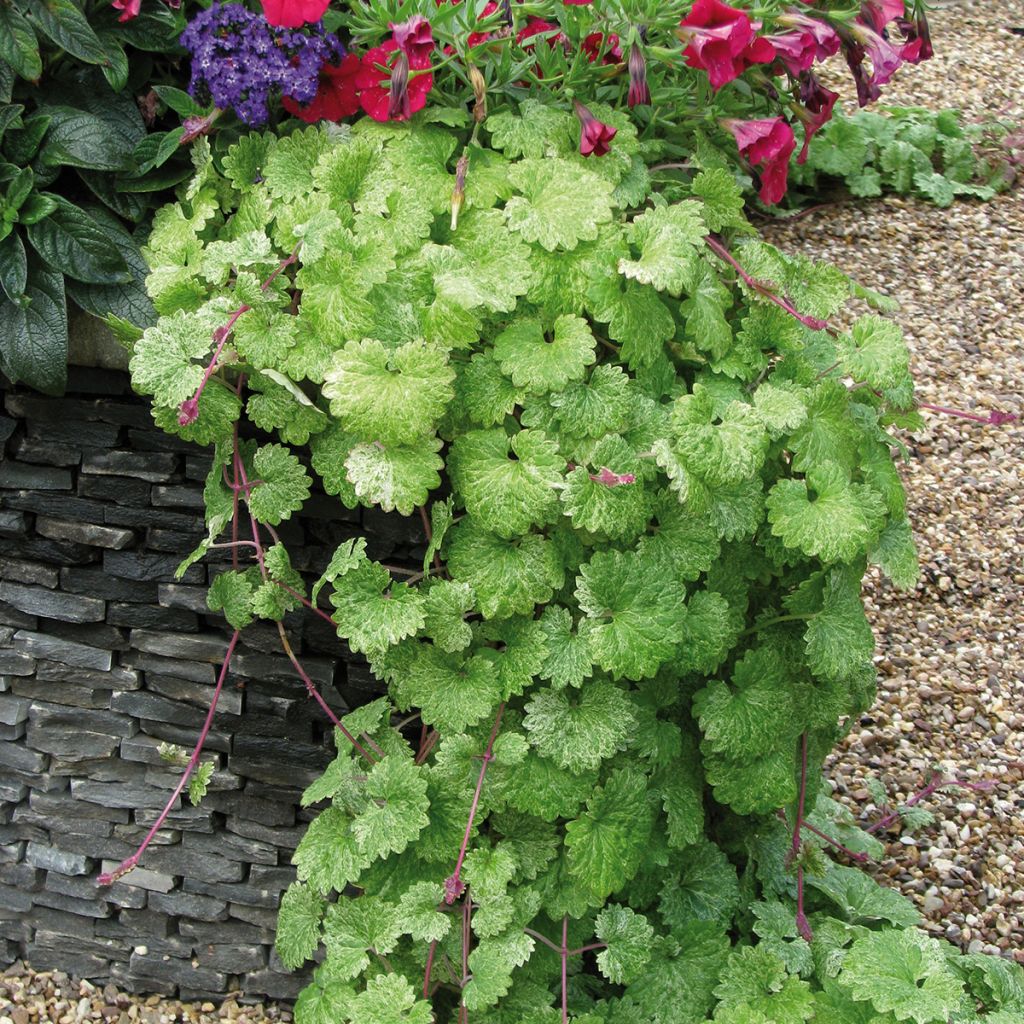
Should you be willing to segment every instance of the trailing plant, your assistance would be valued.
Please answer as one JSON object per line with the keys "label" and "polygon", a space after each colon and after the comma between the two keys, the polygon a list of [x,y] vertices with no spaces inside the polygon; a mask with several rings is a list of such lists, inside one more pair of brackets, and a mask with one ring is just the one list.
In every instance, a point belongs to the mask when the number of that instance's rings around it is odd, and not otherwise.
{"label": "trailing plant", "polygon": [[[333,725],[338,756],[302,799],[319,810],[294,855],[299,878],[282,899],[277,950],[290,967],[327,951],[295,1009],[299,1024],[698,1022],[1010,1023],[1024,1011],[1021,968],[996,958],[963,957],[917,930],[913,906],[851,865],[880,848],[828,795],[819,766],[874,694],[873,639],[859,593],[866,564],[879,564],[898,586],[914,582],[918,566],[893,452],[897,429],[917,422],[906,348],[896,324],[867,312],[842,331],[831,323],[851,298],[872,298],[833,267],[779,252],[751,232],[731,173],[701,166],[670,202],[639,172],[647,150],[626,113],[594,104],[592,116],[616,129],[615,147],[598,161],[579,155],[580,124],[569,112],[529,98],[466,131],[412,121],[246,135],[217,158],[204,138],[193,148],[196,172],[178,202],[158,212],[146,251],[149,292],[161,319],[133,341],[132,377],[163,429],[214,449],[206,490],[208,536],[181,568],[210,553],[224,560],[208,596],[233,629],[205,726],[167,809],[195,770],[241,632],[257,618],[276,622],[283,649]],[[358,535],[342,543],[309,589],[276,529],[304,506],[314,474],[339,503],[422,517],[428,541],[421,565],[392,567],[373,560]],[[292,649],[281,619],[300,605],[326,619],[370,665],[387,694],[337,720]],[[108,884],[136,865],[167,811],[135,855],[100,881]]]}
{"label": "trailing plant", "polygon": [[[0,372],[51,394],[64,391],[67,356],[67,298],[91,314],[148,326],[155,314],[143,286],[146,271],[135,235],[153,207],[165,201],[172,187],[189,174],[188,161],[175,157],[184,129],[161,130],[157,117],[167,106],[149,86],[168,75],[166,56],[180,54],[176,41],[185,16],[154,0],[129,24],[118,23],[118,11],[107,2],[75,3],[70,0],[3,0],[0,4]],[[162,94],[181,109],[195,106],[185,93],[169,88]],[[142,109],[134,97],[144,94]]]}
{"label": "trailing plant", "polygon": [[920,108],[882,107],[880,112],[859,111],[849,117],[839,111],[811,142],[807,163],[791,168],[789,202],[812,202],[841,185],[857,197],[875,197],[887,193],[916,196],[947,208],[959,195],[987,200],[1010,187],[1015,177],[1010,125],[999,122],[964,124],[957,110],[935,111]]}

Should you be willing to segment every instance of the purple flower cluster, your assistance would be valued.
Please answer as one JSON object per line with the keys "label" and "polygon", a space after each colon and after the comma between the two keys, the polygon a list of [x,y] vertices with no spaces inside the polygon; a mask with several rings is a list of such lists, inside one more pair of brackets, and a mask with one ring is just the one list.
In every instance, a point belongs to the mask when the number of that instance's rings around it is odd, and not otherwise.
{"label": "purple flower cluster", "polygon": [[181,35],[181,44],[193,58],[189,93],[201,103],[213,102],[218,108],[231,108],[247,125],[260,126],[268,120],[268,101],[275,96],[289,97],[300,103],[308,103],[317,93],[320,69],[324,63],[338,64],[346,52],[334,35],[325,33],[320,23],[305,26],[301,29],[289,29],[270,26],[265,19],[237,3],[215,3],[211,8],[196,15]]}

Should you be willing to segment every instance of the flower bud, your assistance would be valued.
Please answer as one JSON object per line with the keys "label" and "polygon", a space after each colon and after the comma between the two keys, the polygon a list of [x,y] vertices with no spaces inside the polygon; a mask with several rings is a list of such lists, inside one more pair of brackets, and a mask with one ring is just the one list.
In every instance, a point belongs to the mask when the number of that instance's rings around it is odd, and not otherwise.
{"label": "flower bud", "polygon": [[631,47],[628,59],[628,67],[630,82],[627,103],[630,108],[640,105],[649,105],[651,101],[651,94],[647,82],[646,62],[643,51],[639,45],[635,43]]}
{"label": "flower bud", "polygon": [[473,90],[475,99],[474,114],[474,120],[479,123],[483,122],[487,116],[486,83],[483,75],[475,65],[470,65],[469,72],[469,77]]}
{"label": "flower bud", "polygon": [[389,100],[387,116],[389,120],[402,121],[407,120],[411,115],[411,106],[408,92],[409,72],[409,59],[404,51],[399,50],[391,70]]}
{"label": "flower bud", "polygon": [[580,153],[585,157],[593,156],[603,156],[609,152],[611,143],[617,133],[617,129],[597,119],[589,109],[577,100],[573,100],[574,110],[581,123]]}
{"label": "flower bud", "polygon": [[469,152],[464,152],[457,162],[455,186],[451,198],[451,230],[455,231],[457,227],[458,217],[463,205],[465,197],[465,187],[469,164]]}

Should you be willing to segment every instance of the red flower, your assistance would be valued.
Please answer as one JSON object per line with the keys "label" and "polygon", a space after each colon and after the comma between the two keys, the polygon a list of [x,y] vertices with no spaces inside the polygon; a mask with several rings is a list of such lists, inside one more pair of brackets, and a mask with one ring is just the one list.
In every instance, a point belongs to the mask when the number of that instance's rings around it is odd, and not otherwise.
{"label": "red flower", "polygon": [[762,201],[769,205],[779,202],[786,193],[789,161],[795,147],[795,136],[789,124],[779,116],[775,118],[745,121],[730,119],[724,123],[735,137],[740,153],[752,166],[759,167],[761,183],[759,194]]}
{"label": "red flower", "polygon": [[611,142],[617,133],[617,129],[598,120],[587,107],[578,101],[574,99],[574,110],[581,123],[580,153],[585,157],[593,155],[602,156],[609,152]]}
{"label": "red flower", "polygon": [[805,132],[803,145],[797,159],[798,164],[805,164],[808,154],[808,149],[811,139],[831,118],[838,94],[824,87],[812,72],[807,72],[800,76],[800,98],[806,107],[795,109],[804,126]]}
{"label": "red flower", "polygon": [[[527,24],[516,36],[516,42],[525,50],[530,50],[534,48],[534,43],[525,43],[524,41],[538,34],[557,30],[558,26],[542,19],[532,16],[528,18]],[[551,36],[548,40],[548,45],[553,47],[558,42],[565,42],[565,36],[559,31],[556,36]]]}
{"label": "red flower", "polygon": [[[433,85],[433,76],[430,72],[410,77],[409,70],[427,70],[430,66],[429,58],[418,61],[418,68],[392,38],[369,50],[362,57],[361,66],[355,74],[355,84],[359,91],[360,107],[376,121],[405,120],[426,105],[427,96]],[[392,70],[386,72],[378,66],[385,66]]]}
{"label": "red flower", "polygon": [[903,60],[909,63],[916,64],[932,58],[934,53],[931,41],[929,26],[925,15],[921,14],[913,21],[906,19],[897,19],[897,25],[906,40],[900,50]]}
{"label": "red flower", "polygon": [[430,58],[435,46],[429,21],[421,15],[415,15],[401,24],[389,23],[393,37],[399,48],[407,54],[411,67],[422,67],[429,66]]}
{"label": "red flower", "polygon": [[315,97],[305,105],[300,104],[290,97],[283,97],[282,104],[288,112],[308,123],[323,121],[337,122],[356,113],[360,107],[356,78],[361,68],[361,63],[357,55],[349,53],[338,65],[325,64],[321,67],[318,91]]}
{"label": "red flower", "polygon": [[[491,38],[491,33],[485,32],[475,32],[468,35],[468,45],[472,47],[486,41]],[[484,18],[493,14],[498,11],[498,3],[494,0],[489,0],[482,11],[480,17]]]}
{"label": "red flower", "polygon": [[881,34],[889,23],[896,18],[904,16],[905,10],[904,0],[864,0],[861,5],[860,20],[874,29],[877,33]]}
{"label": "red flower", "polygon": [[112,4],[113,8],[122,12],[117,20],[122,23],[133,19],[139,14],[141,5],[141,0],[113,0]]}
{"label": "red flower", "polygon": [[307,23],[318,21],[323,15],[329,4],[330,0],[262,0],[264,15],[269,24],[278,27],[297,28]]}
{"label": "red flower", "polygon": [[602,64],[619,64],[622,60],[622,53],[619,36],[611,33],[607,36],[600,32],[595,32],[588,35],[583,41],[581,49],[588,57],[592,64],[597,59],[603,49]]}
{"label": "red flower", "polygon": [[689,66],[707,71],[713,89],[717,90],[740,75],[752,64],[769,63],[775,58],[775,49],[767,39],[756,35],[755,28],[760,27],[760,23],[752,23],[745,12],[732,8],[718,0],[696,0],[691,12],[682,21],[677,35],[688,44],[684,52],[685,63]]}
{"label": "red flower", "polygon": [[840,47],[840,38],[833,28],[825,22],[817,18],[810,17],[791,10],[780,16],[777,20],[778,24],[798,31],[802,33],[809,33],[814,37],[815,45],[815,59],[820,62],[825,60],[837,53]]}

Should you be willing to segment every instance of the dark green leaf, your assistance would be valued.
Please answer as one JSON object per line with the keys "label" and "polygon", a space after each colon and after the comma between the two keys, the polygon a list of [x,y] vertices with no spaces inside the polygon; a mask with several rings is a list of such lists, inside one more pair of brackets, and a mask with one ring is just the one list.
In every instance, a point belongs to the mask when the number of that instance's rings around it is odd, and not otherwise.
{"label": "dark green leaf", "polygon": [[148,327],[156,321],[156,313],[144,287],[148,268],[135,241],[114,216],[101,209],[93,209],[88,212],[119,250],[130,271],[131,279],[123,283],[113,284],[86,284],[68,279],[66,283],[69,297],[82,309],[98,317],[116,316],[120,321],[127,321],[139,327]]}
{"label": "dark green leaf", "polygon": [[35,263],[30,269],[24,305],[8,301],[0,302],[0,362],[5,373],[15,382],[22,381],[46,394],[61,395],[66,385],[67,363],[67,314],[62,275]]}
{"label": "dark green leaf", "polygon": [[108,61],[105,49],[83,13],[71,0],[36,0],[30,7],[28,19],[36,28],[64,50],[86,63],[93,64],[102,64]]}
{"label": "dark green leaf", "polygon": [[140,177],[131,177],[117,178],[117,188],[123,191],[137,193],[156,192],[171,188],[192,174],[192,169],[187,166],[165,166]]}
{"label": "dark green leaf", "polygon": [[40,256],[52,267],[76,279],[90,283],[109,284],[124,282],[130,278],[127,265],[118,248],[96,221],[79,208],[61,197],[51,196],[56,202],[56,207],[49,216],[28,228],[28,239]]}
{"label": "dark green leaf", "polygon": [[56,208],[57,202],[51,195],[37,193],[31,194],[19,212],[19,223],[28,226],[34,224],[46,217]]}
{"label": "dark green leaf", "polygon": [[15,230],[0,242],[0,286],[9,300],[18,301],[24,293],[27,273],[27,262],[25,248],[20,236]]}
{"label": "dark green leaf", "polygon": [[40,156],[42,163],[55,167],[62,165],[108,171],[124,170],[130,166],[130,156],[136,140],[127,143],[125,139],[112,132],[110,124],[102,118],[86,111],[65,106],[40,108],[52,120]]}
{"label": "dark green leaf", "polygon": [[99,37],[105,48],[109,63],[102,65],[102,71],[104,76],[111,88],[118,92],[124,89],[128,82],[129,72],[129,65],[127,56],[119,38],[113,31],[99,32]]}
{"label": "dark green leaf", "polygon": [[8,185],[5,200],[8,210],[18,211],[28,197],[32,189],[34,181],[34,175],[30,167],[24,167]]}
{"label": "dark green leaf", "polygon": [[206,108],[196,102],[188,93],[174,87],[165,85],[154,85],[153,90],[164,103],[177,114],[183,118],[196,115],[202,115],[207,113]]}
{"label": "dark green leaf", "polygon": [[144,196],[120,191],[116,186],[113,176],[105,172],[78,169],[78,175],[95,196],[121,218],[134,222],[140,221],[150,207]]}
{"label": "dark green leaf", "polygon": [[133,152],[133,158],[138,165],[137,176],[142,176],[165,163],[172,156],[180,150],[184,127],[179,127],[167,132],[155,132],[145,136],[135,148]]}
{"label": "dark green leaf", "polygon": [[144,51],[158,53],[181,52],[176,41],[184,27],[184,19],[180,14],[176,14],[160,3],[151,5],[136,17],[127,22],[118,25],[117,30],[121,35],[123,43]]}
{"label": "dark green leaf", "polygon": [[2,138],[6,130],[11,126],[19,122],[20,117],[24,110],[23,106],[19,104],[9,104],[0,108],[0,138]]}
{"label": "dark green leaf", "polygon": [[33,81],[39,78],[42,73],[42,62],[35,33],[31,25],[21,12],[9,5],[0,5],[0,59],[6,61],[17,74],[23,78]]}
{"label": "dark green leaf", "polygon": [[4,136],[3,147],[5,155],[16,164],[24,165],[30,162],[34,157],[50,123],[49,117],[35,115],[23,119],[21,127],[9,128]]}

